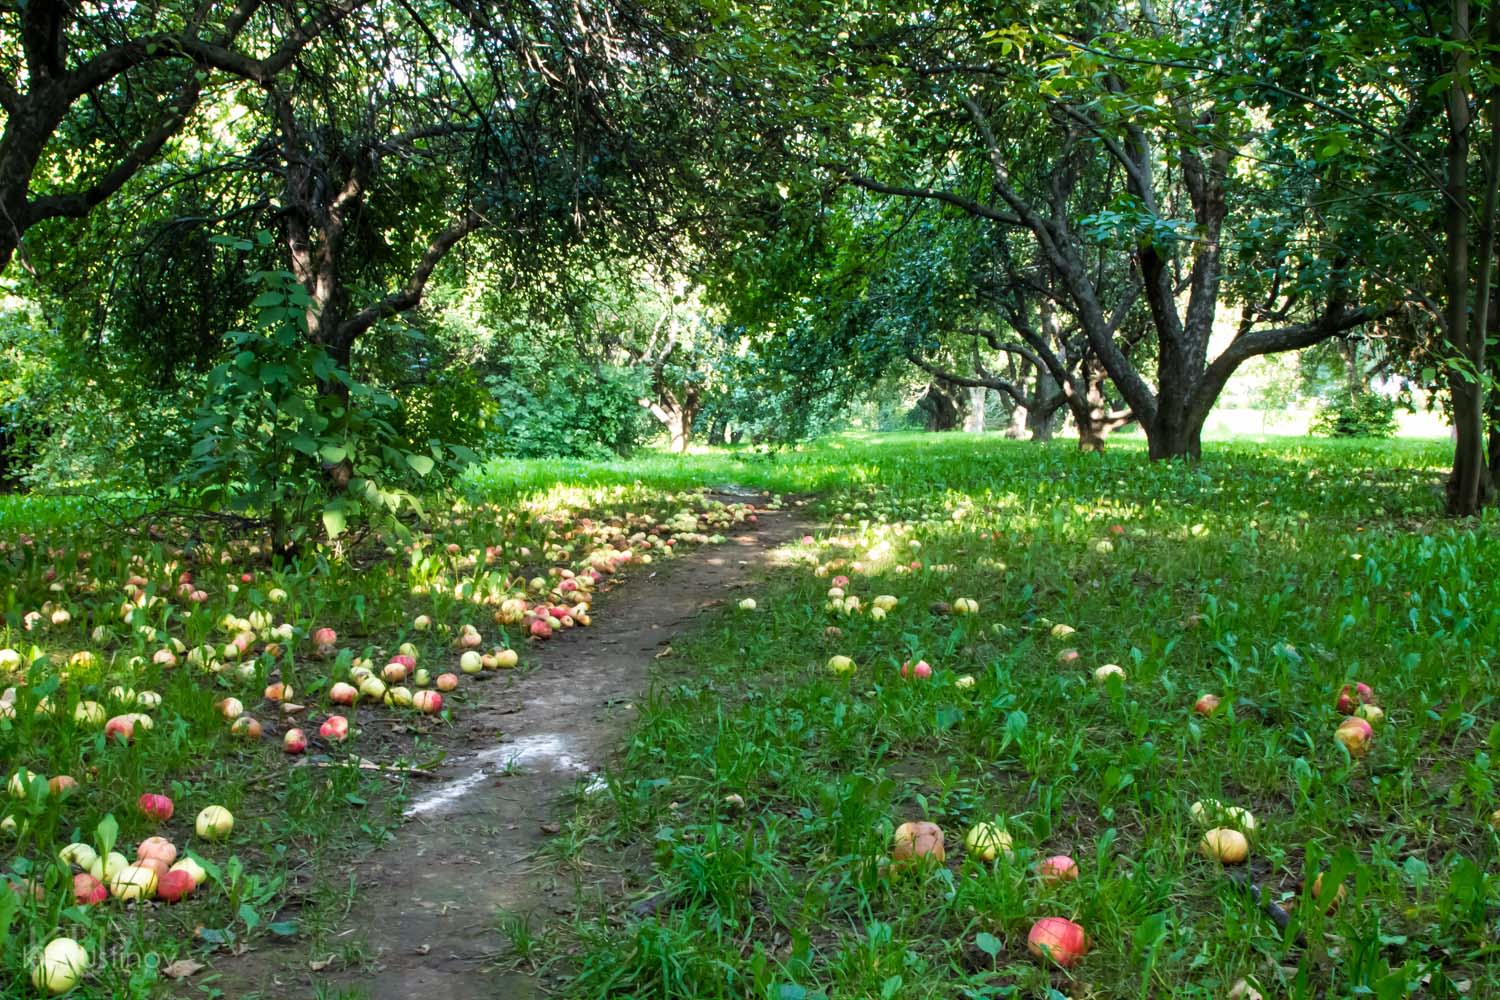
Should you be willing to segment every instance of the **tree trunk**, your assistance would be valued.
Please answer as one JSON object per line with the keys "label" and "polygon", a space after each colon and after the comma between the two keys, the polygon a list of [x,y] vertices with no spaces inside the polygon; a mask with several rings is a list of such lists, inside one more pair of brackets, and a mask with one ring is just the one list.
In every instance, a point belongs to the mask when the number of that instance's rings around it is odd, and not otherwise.
{"label": "tree trunk", "polygon": [[1028,407],[1017,403],[1012,409],[1005,435],[1008,439],[1017,440],[1021,439],[1026,435],[1029,424],[1031,411]]}
{"label": "tree trunk", "polygon": [[964,431],[971,433],[983,433],[985,429],[985,408],[988,391],[985,387],[974,387],[968,389],[969,401],[969,410],[964,422]]}
{"label": "tree trunk", "polygon": [[1196,416],[1190,413],[1184,408],[1163,409],[1158,410],[1157,419],[1147,428],[1148,454],[1152,460],[1173,459],[1199,460],[1201,456],[1201,434],[1206,415]]}
{"label": "tree trunk", "polygon": [[957,401],[935,381],[929,383],[923,395],[917,402],[917,407],[925,416],[925,428],[931,432],[944,432],[956,430],[961,426],[963,417]]}
{"label": "tree trunk", "polygon": [[[1468,158],[1470,153],[1469,132],[1472,122],[1466,83],[1469,70],[1469,0],[1452,0],[1453,65],[1447,98],[1448,145],[1445,184],[1446,291],[1445,334],[1450,345],[1464,362],[1476,362],[1476,371],[1483,371],[1483,341],[1472,343],[1469,292],[1470,259]],[[1488,473],[1485,463],[1484,404],[1481,382],[1450,364],[1447,375],[1452,401],[1455,436],[1454,462],[1446,491],[1446,510],[1452,517],[1477,515],[1486,498]]]}

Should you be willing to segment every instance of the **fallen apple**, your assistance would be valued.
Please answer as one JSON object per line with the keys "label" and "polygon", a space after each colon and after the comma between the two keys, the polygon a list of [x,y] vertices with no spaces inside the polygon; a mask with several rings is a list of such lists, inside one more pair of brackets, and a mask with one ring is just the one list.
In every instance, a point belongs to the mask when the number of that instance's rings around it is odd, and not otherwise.
{"label": "fallen apple", "polygon": [[152,858],[159,860],[169,867],[176,861],[178,852],[176,846],[165,838],[158,836],[152,836],[142,841],[137,847],[137,862]]}
{"label": "fallen apple", "polygon": [[1380,725],[1384,721],[1385,715],[1384,710],[1379,706],[1372,703],[1365,703],[1358,706],[1353,713],[1356,717],[1363,719],[1370,723],[1372,727]]}
{"label": "fallen apple", "polygon": [[227,697],[217,702],[215,706],[224,718],[232,721],[243,715],[244,710],[243,703],[236,697]]}
{"label": "fallen apple", "polygon": [[168,796],[154,793],[145,793],[140,796],[137,803],[141,812],[149,818],[159,822],[164,822],[171,819],[174,811],[174,804]]}
{"label": "fallen apple", "polygon": [[344,682],[336,682],[329,690],[329,697],[333,703],[346,706],[353,705],[358,698],[359,692],[354,686]]}
{"label": "fallen apple", "polygon": [[424,714],[435,714],[441,710],[442,702],[442,696],[438,692],[430,690],[419,690],[412,697],[412,706]]}
{"label": "fallen apple", "polygon": [[1373,736],[1373,729],[1367,720],[1352,716],[1342,721],[1335,732],[1335,737],[1348,751],[1351,756],[1360,757],[1364,755]]}
{"label": "fallen apple", "polygon": [[22,768],[13,773],[8,782],[8,791],[12,798],[23,799],[28,796],[31,785],[38,780],[46,781],[35,773],[26,768]]}
{"label": "fallen apple", "polygon": [[471,649],[464,652],[460,658],[459,668],[463,673],[472,675],[481,672],[483,666],[481,654]]}
{"label": "fallen apple", "polygon": [[260,722],[252,717],[246,715],[242,715],[234,719],[230,729],[231,735],[240,738],[250,740],[259,740],[263,733],[263,728]]}
{"label": "fallen apple", "polygon": [[1341,690],[1336,702],[1336,710],[1345,715],[1353,714],[1355,709],[1361,704],[1371,703],[1374,698],[1374,692],[1370,686],[1361,682],[1357,682],[1353,685],[1345,685]]}
{"label": "fallen apple", "polygon": [[48,995],[60,995],[73,989],[89,966],[88,954],[81,944],[70,938],[57,938],[48,943],[34,962],[31,973],[31,980],[36,989]]}
{"label": "fallen apple", "polygon": [[446,672],[441,674],[436,678],[434,683],[436,688],[440,691],[445,693],[454,691],[458,687],[459,681],[458,676],[450,672]]}
{"label": "fallen apple", "polygon": [[129,861],[122,853],[111,851],[103,858],[101,864],[101,874],[97,877],[102,877],[104,881],[109,882],[116,875],[130,865]]}
{"label": "fallen apple", "polygon": [[[1333,913],[1342,903],[1346,896],[1346,888],[1341,882],[1333,894],[1323,907],[1325,913]],[[1311,897],[1315,904],[1324,899],[1323,888],[1323,873],[1320,873],[1314,880],[1311,887]]]}
{"label": "fallen apple", "polygon": [[100,859],[94,848],[90,845],[79,842],[74,842],[67,845],[59,851],[59,857],[64,863],[77,866],[86,871],[91,871],[100,863]]}
{"label": "fallen apple", "polygon": [[1050,885],[1055,885],[1063,882],[1076,880],[1079,874],[1076,862],[1069,855],[1054,855],[1043,860],[1039,865],[1038,871],[1043,882]]}
{"label": "fallen apple", "polygon": [[827,669],[836,675],[845,675],[852,674],[856,668],[855,662],[850,657],[843,655],[833,655],[827,662]]}
{"label": "fallen apple", "polygon": [[169,870],[169,875],[173,872],[185,872],[190,876],[196,885],[201,885],[208,879],[208,874],[205,868],[195,859],[191,857],[184,857],[177,861]]}
{"label": "fallen apple", "polygon": [[1109,663],[1096,668],[1093,674],[1096,684],[1103,685],[1108,683],[1111,678],[1117,678],[1123,683],[1127,677],[1123,668],[1116,664]]}
{"label": "fallen apple", "polygon": [[85,906],[98,904],[108,898],[108,891],[103,882],[87,872],[81,872],[73,875],[73,892],[76,903]]}
{"label": "fallen apple", "polygon": [[106,719],[106,713],[103,705],[98,702],[88,700],[79,702],[74,711],[74,721],[83,725],[95,726],[103,724]]}
{"label": "fallen apple", "polygon": [[913,664],[909,661],[902,663],[899,674],[904,678],[927,679],[932,676],[932,667],[924,660],[920,660]]}
{"label": "fallen apple", "polygon": [[739,609],[743,611],[755,611],[757,608],[757,603],[754,598],[746,598],[741,600],[738,605]]}
{"label": "fallen apple", "polygon": [[970,855],[985,861],[993,861],[1001,854],[1011,854],[1013,841],[1009,833],[996,825],[988,822],[980,822],[973,825],[964,836],[964,848]]}
{"label": "fallen apple", "polygon": [[979,605],[977,601],[970,598],[961,597],[954,600],[952,606],[953,613],[957,615],[973,615],[978,613],[979,609]]}
{"label": "fallen apple", "polygon": [[195,828],[198,836],[206,840],[223,840],[232,832],[234,821],[232,814],[223,806],[211,805],[201,810],[196,819]]}
{"label": "fallen apple", "polygon": [[1221,704],[1221,700],[1218,695],[1210,693],[1206,693],[1201,695],[1194,705],[1194,711],[1201,715],[1206,716],[1212,715]]}
{"label": "fallen apple", "polygon": [[1030,930],[1027,940],[1028,951],[1034,956],[1048,960],[1062,967],[1070,967],[1085,955],[1088,949],[1087,937],[1081,925],[1061,917],[1046,917],[1037,921]]}
{"label": "fallen apple", "polygon": [[1248,858],[1249,848],[1248,838],[1240,831],[1228,828],[1214,828],[1205,832],[1199,846],[1200,852],[1207,858],[1225,865],[1235,865],[1243,863]]}
{"label": "fallen apple", "polygon": [[192,894],[198,886],[193,873],[182,869],[172,869],[159,877],[156,889],[156,897],[170,904],[176,903]]}
{"label": "fallen apple", "polygon": [[283,734],[283,751],[294,755],[303,753],[307,747],[307,739],[305,733],[299,728],[290,728]]}
{"label": "fallen apple", "polygon": [[343,741],[348,736],[349,724],[347,718],[341,715],[331,715],[320,725],[319,734],[322,738],[337,741]]}
{"label": "fallen apple", "polygon": [[50,794],[60,799],[64,799],[70,796],[78,787],[78,781],[69,775],[58,775],[49,778],[47,783]]}
{"label": "fallen apple", "polygon": [[113,897],[125,901],[150,899],[155,893],[158,877],[154,868],[143,865],[128,865],[108,879],[109,891]]}
{"label": "fallen apple", "polygon": [[494,655],[497,668],[502,669],[514,669],[518,664],[518,653],[513,649],[505,648],[496,651]]}
{"label": "fallen apple", "polygon": [[940,864],[945,861],[944,839],[942,831],[936,824],[925,821],[916,821],[902,823],[894,832],[892,852],[892,861],[898,863],[908,863],[921,859],[929,859]]}

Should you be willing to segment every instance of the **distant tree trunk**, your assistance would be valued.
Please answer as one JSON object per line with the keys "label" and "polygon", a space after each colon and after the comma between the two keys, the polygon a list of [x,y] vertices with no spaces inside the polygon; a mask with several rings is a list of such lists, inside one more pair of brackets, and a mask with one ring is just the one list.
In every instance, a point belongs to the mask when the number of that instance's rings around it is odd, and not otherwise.
{"label": "distant tree trunk", "polygon": [[963,418],[959,403],[937,381],[929,382],[924,393],[917,401],[917,407],[925,416],[925,425],[927,430],[933,432],[943,432],[956,430],[961,426]]}
{"label": "distant tree trunk", "polygon": [[694,422],[702,407],[702,401],[697,391],[690,389],[680,396],[668,391],[663,392],[664,399],[657,401],[639,399],[640,404],[648,409],[656,419],[664,425],[668,432],[670,450],[674,453],[683,453],[691,441]]}
{"label": "distant tree trunk", "polygon": [[1008,439],[1019,440],[1026,436],[1029,425],[1031,410],[1027,407],[1017,402],[1012,409],[1005,435]]}
{"label": "distant tree trunk", "polygon": [[985,408],[988,391],[985,387],[973,387],[968,389],[969,401],[969,410],[964,422],[964,431],[972,433],[983,433],[985,429]]}
{"label": "distant tree trunk", "polygon": [[[1478,265],[1480,280],[1471,307],[1469,282],[1472,267],[1469,225],[1471,189],[1468,174],[1473,117],[1468,89],[1470,35],[1469,0],[1452,0],[1452,40],[1455,44],[1446,105],[1448,140],[1444,197],[1446,250],[1445,287],[1447,298],[1443,329],[1449,346],[1465,364],[1465,369],[1449,364],[1448,375],[1455,435],[1455,456],[1446,491],[1446,509],[1451,516],[1474,516],[1490,500],[1490,474],[1485,455],[1485,392],[1482,382],[1468,375],[1468,367],[1484,371],[1490,277],[1495,246],[1496,180],[1500,173],[1492,152],[1481,226],[1481,244]],[[1491,127],[1493,141],[1500,144],[1500,130],[1492,120]]]}

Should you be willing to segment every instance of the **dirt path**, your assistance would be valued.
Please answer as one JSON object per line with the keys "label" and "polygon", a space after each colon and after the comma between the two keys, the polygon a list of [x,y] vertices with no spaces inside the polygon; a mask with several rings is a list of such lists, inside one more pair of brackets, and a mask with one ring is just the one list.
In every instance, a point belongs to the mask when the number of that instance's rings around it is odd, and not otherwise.
{"label": "dirt path", "polygon": [[645,691],[653,658],[706,608],[729,599],[758,578],[772,550],[805,530],[794,511],[760,513],[758,523],[719,546],[703,546],[600,596],[593,628],[573,630],[528,654],[532,670],[505,683],[485,684],[463,715],[464,731],[437,779],[415,787],[405,823],[392,841],[354,866],[358,895],[337,939],[362,941],[372,968],[315,974],[305,967],[305,947],[268,945],[220,968],[228,995],[311,996],[314,981],[332,981],[379,1000],[426,996],[449,1000],[523,1000],[544,995],[529,976],[488,967],[509,948],[496,919],[502,911],[548,916],[572,900],[571,886],[559,886],[551,865],[537,856],[558,823],[569,796],[608,762],[633,715],[632,700]]}

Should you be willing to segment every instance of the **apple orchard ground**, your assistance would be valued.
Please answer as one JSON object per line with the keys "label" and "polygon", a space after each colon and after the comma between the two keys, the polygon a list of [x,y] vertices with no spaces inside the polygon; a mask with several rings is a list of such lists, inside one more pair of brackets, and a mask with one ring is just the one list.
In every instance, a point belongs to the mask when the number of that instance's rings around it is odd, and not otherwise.
{"label": "apple orchard ground", "polygon": [[[436,540],[515,546],[546,541],[546,512],[560,503],[668,516],[689,502],[668,492],[728,483],[814,497],[812,541],[790,540],[742,610],[739,593],[695,620],[666,657],[643,664],[651,684],[595,792],[572,798],[536,859],[577,897],[561,916],[491,915],[507,944],[491,960],[567,996],[685,997],[1224,996],[1500,996],[1496,757],[1497,541],[1492,527],[1438,520],[1444,446],[1419,442],[1215,444],[1201,466],[1149,465],[1133,445],[1098,456],[991,439],[869,436],[840,439],[781,455],[718,454],[605,465],[493,463],[470,487],[514,520],[442,527]],[[237,943],[288,938],[278,951],[361,994],[375,959],[333,934],[361,905],[340,861],[380,852],[416,782],[348,769],[288,769],[278,747],[231,740],[212,708],[173,686],[146,752],[128,758],[21,718],[3,723],[6,758],[48,774],[98,767],[130,789],[160,786],[188,805],[223,799],[239,820],[201,897],[173,907],[79,911],[44,901],[24,903],[16,925],[41,940],[66,926],[80,939],[217,962]],[[294,625],[330,624],[345,642],[394,648],[412,621],[411,565],[388,561],[297,576]],[[447,724],[373,710],[356,752],[388,762],[430,766],[458,729],[485,721],[460,697]],[[138,841],[148,825],[86,781],[76,814],[34,813],[9,862],[20,876],[45,844],[89,836],[103,811],[121,813],[122,840]],[[1063,970],[1028,952],[1031,927],[1048,916],[1074,920],[1087,934],[1087,953]],[[1230,868],[1202,856],[1193,805],[1212,800],[1239,812],[1198,811],[1246,834],[1248,860]],[[1340,690],[1366,682],[1383,712],[1360,756],[1338,739]],[[946,859],[891,866],[894,828],[907,821],[932,822],[943,833]],[[591,635],[571,632],[561,657],[523,647],[516,694],[543,671],[588,671]],[[4,531],[45,534],[71,515],[32,499],[5,508]],[[149,995],[151,977],[93,971],[82,987],[96,995]],[[962,841],[979,821],[1006,832],[1011,848],[986,861]],[[21,578],[4,646],[30,641],[17,627],[41,581]],[[455,630],[470,617],[457,600],[424,600],[426,613]],[[1079,878],[1050,884],[1036,867],[1057,854],[1073,858]],[[609,599],[651,604],[652,581],[642,573]],[[79,609],[117,606],[119,592],[70,595]],[[14,929],[5,974],[29,991]],[[104,534],[89,540],[101,582],[114,543]],[[1284,929],[1250,896],[1249,883],[1287,915]],[[900,665],[922,660],[932,676],[902,679]],[[1205,693],[1220,698],[1210,715],[1193,711]],[[852,673],[829,672],[832,656],[850,657]],[[871,613],[882,595],[898,599],[881,617]],[[1323,872],[1323,900],[1305,889]]]}

